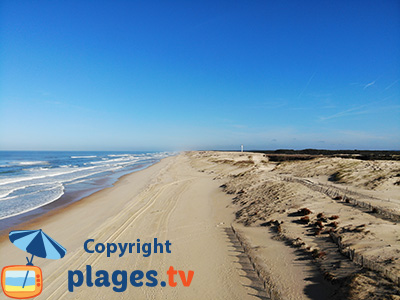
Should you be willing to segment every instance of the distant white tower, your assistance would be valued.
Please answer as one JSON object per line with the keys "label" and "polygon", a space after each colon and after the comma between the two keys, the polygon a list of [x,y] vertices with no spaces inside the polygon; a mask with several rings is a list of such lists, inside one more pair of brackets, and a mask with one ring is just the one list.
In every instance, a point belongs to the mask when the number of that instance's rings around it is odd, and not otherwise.
{"label": "distant white tower", "polygon": [[243,143],[241,146],[241,152],[243,152]]}

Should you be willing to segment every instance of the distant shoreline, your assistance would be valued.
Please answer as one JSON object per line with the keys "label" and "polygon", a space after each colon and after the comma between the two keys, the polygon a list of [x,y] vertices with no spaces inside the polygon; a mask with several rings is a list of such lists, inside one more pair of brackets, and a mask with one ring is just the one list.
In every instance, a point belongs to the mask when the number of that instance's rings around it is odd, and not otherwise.
{"label": "distant shoreline", "polygon": [[62,196],[55,200],[49,203],[24,213],[23,213],[0,220],[0,241],[4,235],[14,228],[19,227],[24,224],[33,222],[37,219],[44,217],[49,213],[60,210],[80,201],[105,189],[112,187],[124,178],[129,175],[147,168],[159,163],[160,161],[150,164],[142,164],[137,166],[134,170],[130,170],[126,173],[118,174],[114,177],[103,178],[98,181],[96,187],[75,191],[70,191],[66,190]]}

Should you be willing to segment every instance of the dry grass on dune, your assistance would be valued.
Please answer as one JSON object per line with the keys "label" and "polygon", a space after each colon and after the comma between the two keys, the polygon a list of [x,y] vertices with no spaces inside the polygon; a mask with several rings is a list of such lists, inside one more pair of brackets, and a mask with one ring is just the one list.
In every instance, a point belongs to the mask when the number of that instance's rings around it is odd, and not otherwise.
{"label": "dry grass on dune", "polygon": [[310,161],[283,162],[276,167],[276,171],[279,173],[286,173],[300,177],[306,177],[327,176],[331,182],[345,183],[368,189],[376,189],[386,183],[394,185],[400,185],[400,161],[366,161],[354,159],[332,158],[318,158]]}
{"label": "dry grass on dune", "polygon": [[[386,206],[394,210],[398,209],[397,203],[378,198],[381,190],[393,194],[400,192],[400,161],[363,161],[355,159],[331,158],[318,158],[304,161],[268,162],[262,154],[216,152],[190,153],[194,157],[207,162],[201,171],[215,173],[216,178],[223,178],[225,183],[221,186],[225,192],[233,195],[233,202],[236,206],[236,221],[247,226],[270,226],[281,236],[309,253],[318,263],[322,272],[344,292],[349,299],[390,299],[391,295],[400,295],[400,288],[389,278],[400,278],[400,228],[396,222],[347,203],[342,197],[330,197],[299,183],[282,180],[281,176],[310,179],[310,183],[343,184],[348,188],[355,188],[360,194],[374,190],[378,208],[381,201]],[[350,249],[346,254],[356,253],[365,263],[369,268],[359,266],[340,253],[338,247],[330,237],[333,233],[339,239],[344,252]],[[385,273],[372,271],[368,268],[381,270]]]}

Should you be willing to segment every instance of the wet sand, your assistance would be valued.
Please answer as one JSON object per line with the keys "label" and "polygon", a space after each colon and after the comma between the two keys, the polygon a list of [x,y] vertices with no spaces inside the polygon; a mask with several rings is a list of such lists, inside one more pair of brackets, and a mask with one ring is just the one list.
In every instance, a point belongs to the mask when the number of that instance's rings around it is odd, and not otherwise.
{"label": "wet sand", "polygon": [[[219,189],[220,182],[213,180],[213,176],[199,172],[190,166],[189,159],[185,154],[164,159],[160,162],[146,169],[123,177],[112,188],[107,188],[64,208],[51,211],[41,217],[19,226],[19,229],[41,229],[56,240],[68,250],[67,255],[61,260],[50,260],[35,258],[33,262],[42,269],[44,280],[42,294],[36,299],[134,299],[266,299],[262,286],[254,271],[245,269],[239,264],[240,249],[235,249],[227,234],[234,217],[232,208],[228,208],[231,199]],[[184,287],[181,283],[174,287],[134,287],[129,285],[125,292],[117,293],[110,287],[89,287],[85,284],[69,293],[67,284],[68,270],[85,270],[88,264],[95,270],[108,270],[110,275],[116,270],[125,270],[129,273],[135,270],[157,270],[159,280],[168,281],[166,273],[170,266],[186,272],[193,270],[194,274],[190,287]],[[153,254],[148,257],[137,254],[127,254],[122,257],[106,257],[105,253],[100,254],[96,253],[90,254],[84,251],[83,244],[89,238],[102,243],[125,243],[134,242],[138,239],[146,243],[156,238],[160,241],[170,240],[172,253]],[[20,250],[4,238],[0,243],[1,251],[1,265],[24,264],[26,253]]]}

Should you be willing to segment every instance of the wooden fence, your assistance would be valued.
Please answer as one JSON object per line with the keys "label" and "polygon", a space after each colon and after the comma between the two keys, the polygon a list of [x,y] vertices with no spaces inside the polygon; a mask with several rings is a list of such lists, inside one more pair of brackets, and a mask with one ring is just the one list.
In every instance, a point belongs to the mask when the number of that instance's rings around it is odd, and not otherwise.
{"label": "wooden fence", "polygon": [[268,268],[262,259],[251,249],[253,248],[247,238],[241,233],[237,230],[231,225],[232,230],[238,240],[251,263],[259,278],[263,283],[265,289],[268,295],[271,300],[281,300],[285,299],[278,290],[274,283],[272,279],[272,274],[268,270]]}
{"label": "wooden fence", "polygon": [[342,238],[338,234],[334,232],[329,232],[330,236],[332,240],[336,243],[338,247],[340,252],[349,258],[355,263],[367,269],[379,272],[382,276],[392,281],[396,284],[400,286],[400,277],[397,272],[393,272],[393,271],[387,268],[381,263],[379,263],[368,258],[357,252],[353,249],[341,243]]}
{"label": "wooden fence", "polygon": [[334,199],[340,197],[341,201],[345,203],[349,203],[357,207],[364,208],[375,214],[379,217],[384,219],[388,219],[392,221],[399,222],[400,220],[400,214],[381,207],[373,206],[370,202],[362,201],[356,199],[347,195],[351,195],[365,199],[382,200],[371,196],[367,196],[353,191],[345,190],[340,188],[327,185],[320,184],[314,183],[308,180],[304,179],[289,177],[282,177],[283,180],[290,182],[296,182],[304,185],[311,189],[324,194]]}

